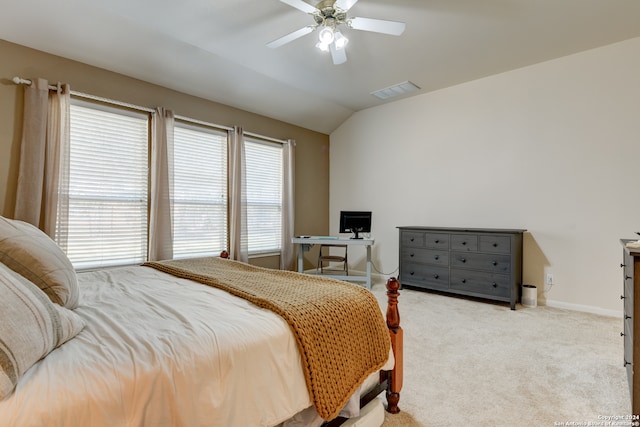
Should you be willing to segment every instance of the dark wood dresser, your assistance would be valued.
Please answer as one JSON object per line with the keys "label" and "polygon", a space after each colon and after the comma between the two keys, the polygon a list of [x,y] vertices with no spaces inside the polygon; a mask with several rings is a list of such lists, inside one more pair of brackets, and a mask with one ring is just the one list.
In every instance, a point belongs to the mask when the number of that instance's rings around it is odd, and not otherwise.
{"label": "dark wood dresser", "polygon": [[640,374],[640,336],[634,333],[640,331],[640,248],[627,248],[626,243],[634,240],[623,239],[621,242],[623,246],[623,262],[621,265],[624,271],[623,276],[624,280],[622,297],[624,309],[624,329],[623,333],[624,341],[624,365],[627,371],[628,380],[633,414],[636,415],[640,414],[640,376],[635,376],[635,367],[639,367]]}
{"label": "dark wood dresser", "polygon": [[407,226],[399,228],[399,274],[401,286],[445,292],[499,301],[509,302],[511,309],[515,310],[516,304],[519,299],[522,280],[523,235],[526,230],[520,229],[484,229]]}

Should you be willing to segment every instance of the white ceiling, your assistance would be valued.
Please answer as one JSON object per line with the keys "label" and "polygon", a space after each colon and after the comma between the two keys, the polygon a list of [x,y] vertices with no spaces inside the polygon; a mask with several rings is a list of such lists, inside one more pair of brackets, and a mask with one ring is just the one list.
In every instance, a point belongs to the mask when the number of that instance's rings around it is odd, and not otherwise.
{"label": "white ceiling", "polygon": [[328,134],[355,112],[384,102],[373,96],[370,92],[409,80],[422,88],[418,94],[631,38],[640,36],[640,0],[359,0],[347,15],[406,22],[406,31],[399,37],[349,29],[341,29],[350,38],[345,65],[333,65],[329,54],[314,48],[318,35],[314,32],[277,49],[266,48],[266,43],[314,22],[312,17],[277,0],[3,0],[0,15],[0,38],[201,97]]}

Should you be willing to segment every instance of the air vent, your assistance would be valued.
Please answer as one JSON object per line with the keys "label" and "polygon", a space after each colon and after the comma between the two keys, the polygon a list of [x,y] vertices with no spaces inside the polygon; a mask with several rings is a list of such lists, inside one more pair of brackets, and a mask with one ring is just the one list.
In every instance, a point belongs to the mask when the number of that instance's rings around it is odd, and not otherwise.
{"label": "air vent", "polygon": [[407,81],[382,89],[370,93],[381,99],[387,99],[415,91],[421,88],[409,81]]}

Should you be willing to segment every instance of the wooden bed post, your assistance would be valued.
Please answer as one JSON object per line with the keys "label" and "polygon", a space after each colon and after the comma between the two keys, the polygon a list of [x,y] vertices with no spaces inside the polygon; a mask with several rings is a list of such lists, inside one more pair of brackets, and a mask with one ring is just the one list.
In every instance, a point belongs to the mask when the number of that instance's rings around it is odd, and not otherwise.
{"label": "wooden bed post", "polygon": [[398,308],[398,300],[400,285],[399,281],[394,277],[388,279],[386,284],[388,300],[386,318],[387,326],[389,330],[395,361],[394,367],[391,372],[386,394],[388,406],[387,411],[393,414],[400,412],[398,405],[400,397],[400,392],[402,388],[403,376],[403,331],[400,325],[400,316]]}

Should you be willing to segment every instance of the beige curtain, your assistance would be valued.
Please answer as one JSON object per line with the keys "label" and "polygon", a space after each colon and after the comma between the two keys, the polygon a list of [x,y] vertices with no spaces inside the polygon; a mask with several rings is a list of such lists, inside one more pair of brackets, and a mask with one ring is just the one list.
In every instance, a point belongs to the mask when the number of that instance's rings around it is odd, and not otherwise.
{"label": "beige curtain", "polygon": [[68,214],[68,186],[70,134],[70,87],[66,84],[57,84],[57,90],[50,90],[46,79],[33,79],[31,85],[25,87],[24,98],[23,124],[20,160],[14,218],[28,222],[42,229],[50,236],[64,245],[66,241],[66,234],[61,226],[59,231],[62,237],[56,235],[56,224],[65,220]]}
{"label": "beige curtain", "polygon": [[283,145],[283,190],[282,195],[283,199],[282,204],[282,233],[280,263],[280,269],[285,270],[290,270],[292,269],[295,256],[294,251],[294,246],[291,241],[294,233],[294,216],[295,212],[294,208],[295,178],[295,141],[290,139]]}
{"label": "beige curtain", "polygon": [[173,259],[173,216],[174,182],[173,164],[174,142],[173,134],[174,122],[174,112],[159,106],[152,115],[151,164],[149,241],[149,251],[148,255],[149,261]]}
{"label": "beige curtain", "polygon": [[248,262],[248,241],[246,187],[245,166],[245,153],[243,139],[243,129],[240,127],[235,127],[229,134],[229,217],[230,243],[229,254],[232,259],[244,262]]}

